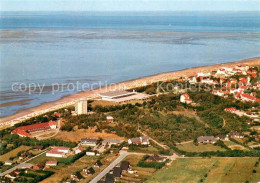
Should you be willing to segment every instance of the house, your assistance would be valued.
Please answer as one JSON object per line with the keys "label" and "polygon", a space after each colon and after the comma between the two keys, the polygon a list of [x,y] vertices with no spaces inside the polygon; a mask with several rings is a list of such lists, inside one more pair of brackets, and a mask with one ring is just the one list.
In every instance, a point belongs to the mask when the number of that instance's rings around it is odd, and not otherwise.
{"label": "house", "polygon": [[85,150],[81,147],[77,147],[75,150],[75,154],[78,154],[84,151]]}
{"label": "house", "polygon": [[224,96],[224,92],[221,90],[213,90],[212,93],[213,95],[222,96],[220,97]]}
{"label": "house", "polygon": [[33,166],[33,170],[41,170],[43,168],[43,164],[37,164]]}
{"label": "house", "polygon": [[258,99],[255,97],[245,93],[241,94],[241,100],[245,101],[254,102],[260,102],[259,99]]}
{"label": "house", "polygon": [[202,78],[201,83],[208,84],[213,84],[214,82],[214,81],[208,78],[207,79],[203,79]]}
{"label": "house", "polygon": [[122,169],[119,167],[114,167],[113,171],[113,175],[116,179],[121,177],[122,175]]}
{"label": "house", "polygon": [[38,132],[41,132],[49,130],[56,129],[56,123],[52,121],[49,121],[49,122],[33,124],[32,125],[22,126],[18,127],[11,132],[12,134],[16,134],[22,137],[31,137],[31,134]]}
{"label": "house", "polygon": [[84,145],[91,146],[95,146],[99,143],[100,139],[92,138],[82,138],[81,140],[81,144]]}
{"label": "house", "polygon": [[150,162],[164,162],[165,160],[166,159],[157,155],[152,155],[154,156],[149,156],[149,158],[145,161]]}
{"label": "house", "polygon": [[128,144],[132,144],[141,145],[139,144],[144,145],[149,145],[150,144],[149,139],[149,137],[148,136],[142,136],[140,137],[128,139]]}
{"label": "house", "polygon": [[97,160],[93,166],[95,167],[93,168],[99,168],[103,165],[102,164],[100,160]]}
{"label": "house", "polygon": [[213,137],[215,136],[201,136],[197,138],[198,143],[212,143],[213,144],[217,142],[215,138]]}
{"label": "house", "polygon": [[9,166],[13,164],[13,162],[8,160],[4,162],[4,166],[5,165]]}
{"label": "house", "polygon": [[233,138],[244,138],[244,135],[242,133],[234,131],[235,132],[230,132],[228,135]]}
{"label": "house", "polygon": [[83,171],[84,172],[88,175],[91,175],[95,173],[95,170],[91,167],[89,168],[84,168]]}
{"label": "house", "polygon": [[188,80],[190,84],[194,84],[198,82],[197,81],[196,77],[192,76],[194,77],[189,77]]}
{"label": "house", "polygon": [[108,173],[106,176],[105,181],[105,183],[114,183],[115,182],[115,178],[113,174]]}
{"label": "house", "polygon": [[31,169],[33,166],[33,164],[29,163],[22,163],[18,165],[17,168],[18,169]]}
{"label": "house", "polygon": [[243,114],[245,115],[243,116],[246,116],[250,118],[258,118],[259,116],[257,113],[253,112],[247,112]]}
{"label": "house", "polygon": [[45,166],[57,166],[57,163],[59,162],[55,161],[46,161]]}
{"label": "house", "polygon": [[234,112],[237,110],[236,107],[232,107],[228,108],[223,109],[227,112],[233,113]]}
{"label": "house", "polygon": [[70,152],[70,149],[66,147],[53,147],[51,150],[46,153],[46,156],[49,157],[59,157],[59,158],[63,157],[68,153]]}
{"label": "house", "polygon": [[43,150],[45,148],[43,146],[37,145],[32,147],[34,148],[32,149],[37,150]]}
{"label": "house", "polygon": [[125,140],[111,139],[106,139],[101,143],[104,145],[121,145],[124,141]]}
{"label": "house", "polygon": [[120,167],[123,172],[125,171],[129,171],[128,170],[130,166],[130,163],[127,161],[122,161]]}
{"label": "house", "polygon": [[220,134],[216,136],[216,139],[219,140],[225,141],[229,141],[228,135],[224,135]]}
{"label": "house", "polygon": [[183,103],[189,104],[193,102],[192,101],[190,98],[189,94],[185,93],[186,94],[182,94],[180,98],[180,102]]}
{"label": "house", "polygon": [[86,154],[88,156],[96,156],[96,153],[93,151],[87,151]]}
{"label": "house", "polygon": [[107,116],[106,118],[107,122],[112,123],[114,120],[115,119],[111,116]]}
{"label": "house", "polygon": [[198,75],[196,76],[201,77],[201,76],[204,77],[210,77],[211,76],[211,72],[200,72],[196,74]]}
{"label": "house", "polygon": [[[13,182],[17,175],[13,172],[7,174],[3,177],[10,179],[11,181],[12,182]],[[8,182],[8,181],[7,180],[7,182]]]}
{"label": "house", "polygon": [[53,115],[59,118],[60,118],[61,114],[57,112],[53,112],[55,113]]}

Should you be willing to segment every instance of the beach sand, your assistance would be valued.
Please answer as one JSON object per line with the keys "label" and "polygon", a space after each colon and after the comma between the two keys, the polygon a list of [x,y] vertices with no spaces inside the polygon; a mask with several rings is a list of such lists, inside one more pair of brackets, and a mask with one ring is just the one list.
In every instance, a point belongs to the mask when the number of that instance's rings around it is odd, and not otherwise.
{"label": "beach sand", "polygon": [[45,103],[39,106],[27,109],[20,111],[15,114],[1,118],[0,123],[6,122],[9,121],[40,111],[44,110],[48,110],[49,108],[63,104],[64,104],[78,100],[82,98],[87,98],[85,97],[92,98],[97,97],[99,93],[101,93],[116,89],[116,90],[129,89],[141,86],[155,82],[161,81],[165,81],[179,78],[180,77],[186,77],[196,75],[196,73],[201,72],[209,72],[217,69],[224,66],[231,67],[233,67],[239,64],[247,64],[251,66],[260,64],[260,58],[251,58],[249,59],[244,60],[228,63],[211,65],[185,69],[177,71],[175,71],[164,73],[157,74],[136,79],[119,83],[114,85],[111,88],[107,87],[103,87],[96,89],[88,91],[81,92],[72,95],[66,96],[56,101]]}

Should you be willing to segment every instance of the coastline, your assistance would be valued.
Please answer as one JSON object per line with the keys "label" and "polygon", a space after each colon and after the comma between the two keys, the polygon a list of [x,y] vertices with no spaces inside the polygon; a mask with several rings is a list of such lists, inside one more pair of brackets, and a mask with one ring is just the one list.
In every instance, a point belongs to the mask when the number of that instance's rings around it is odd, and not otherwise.
{"label": "coastline", "polygon": [[134,79],[117,83],[112,86],[113,88],[108,89],[105,85],[99,88],[87,91],[82,91],[71,95],[65,96],[58,100],[50,102],[45,103],[35,107],[26,109],[18,112],[12,115],[0,118],[0,123],[7,123],[13,120],[24,118],[29,115],[31,115],[43,111],[48,112],[59,108],[71,105],[77,100],[84,98],[93,98],[97,97],[99,93],[110,91],[115,89],[114,88],[121,89],[119,88],[130,89],[137,87],[144,86],[148,84],[160,81],[165,81],[169,80],[176,79],[182,76],[187,77],[194,75],[198,72],[209,72],[217,69],[224,66],[232,67],[236,65],[241,63],[245,64],[252,65],[260,64],[260,57],[255,58],[250,58],[242,60],[232,62],[203,66],[195,67],[174,71],[160,73]]}

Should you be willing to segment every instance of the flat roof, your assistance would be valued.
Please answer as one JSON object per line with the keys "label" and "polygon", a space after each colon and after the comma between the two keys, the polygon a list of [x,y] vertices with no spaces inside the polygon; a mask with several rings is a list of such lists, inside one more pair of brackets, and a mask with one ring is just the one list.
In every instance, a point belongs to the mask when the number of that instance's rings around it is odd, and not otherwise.
{"label": "flat roof", "polygon": [[113,97],[123,96],[127,95],[131,95],[136,94],[134,92],[130,92],[122,90],[123,91],[111,91],[103,93],[100,93],[100,96]]}

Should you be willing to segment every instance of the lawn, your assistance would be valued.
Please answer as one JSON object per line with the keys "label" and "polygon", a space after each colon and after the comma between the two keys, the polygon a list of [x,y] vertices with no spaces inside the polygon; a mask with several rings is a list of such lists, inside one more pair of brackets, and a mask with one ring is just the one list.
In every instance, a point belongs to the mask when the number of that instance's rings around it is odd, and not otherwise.
{"label": "lawn", "polygon": [[84,168],[93,165],[99,157],[97,157],[83,156],[83,157],[79,159],[73,163],[69,165],[67,165],[63,164],[63,166],[59,166],[48,169],[48,170],[53,171],[55,171],[55,174],[48,178],[42,181],[42,183],[55,183],[60,181],[64,178],[66,178],[71,177],[69,176],[77,171],[81,171]]}
{"label": "lawn", "polygon": [[0,161],[4,162],[5,161],[9,160],[10,157],[14,157],[17,156],[18,153],[22,151],[26,151],[30,149],[32,147],[28,146],[22,146],[24,145],[17,147],[19,148],[14,149],[9,152],[5,154],[0,156]]}
{"label": "lawn", "polygon": [[178,149],[188,152],[200,152],[213,151],[217,151],[217,150],[221,151],[225,151],[225,149],[224,149],[219,146],[211,144],[202,144],[194,145],[193,142],[189,142],[191,143],[182,144],[178,144],[177,147]]}
{"label": "lawn", "polygon": [[[179,159],[175,161],[169,166],[165,167],[154,174],[153,176],[149,178],[147,182],[151,183],[168,182],[198,182],[202,180],[207,183],[220,182],[244,182],[249,181],[255,182],[260,180],[260,176],[259,171],[260,171],[260,167],[254,167],[255,163],[259,159],[254,157],[238,158],[229,157],[227,158],[187,158]],[[252,173],[253,169],[257,171],[257,173]]]}

